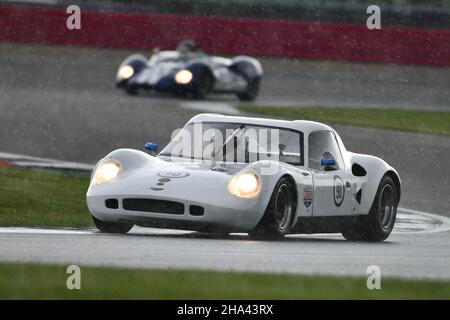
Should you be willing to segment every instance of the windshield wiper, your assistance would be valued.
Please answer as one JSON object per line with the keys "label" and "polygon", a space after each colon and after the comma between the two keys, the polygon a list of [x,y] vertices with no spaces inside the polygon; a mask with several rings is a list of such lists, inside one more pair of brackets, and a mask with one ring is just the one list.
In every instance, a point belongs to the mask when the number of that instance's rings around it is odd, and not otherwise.
{"label": "windshield wiper", "polygon": [[233,132],[225,141],[222,145],[219,151],[218,150],[217,154],[214,147],[211,153],[211,167],[215,167],[216,163],[216,160],[219,155],[223,154],[223,151],[230,141],[240,132],[244,129],[245,125],[241,125],[240,127],[236,128]]}

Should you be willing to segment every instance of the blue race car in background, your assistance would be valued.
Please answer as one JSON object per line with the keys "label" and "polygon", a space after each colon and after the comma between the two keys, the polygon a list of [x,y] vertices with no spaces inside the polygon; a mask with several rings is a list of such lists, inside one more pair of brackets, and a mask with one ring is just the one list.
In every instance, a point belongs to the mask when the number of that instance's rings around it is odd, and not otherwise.
{"label": "blue race car in background", "polygon": [[263,70],[258,60],[247,56],[238,56],[231,59],[208,55],[201,51],[193,40],[183,40],[174,51],[160,51],[156,49],[150,60],[139,54],[131,55],[124,60],[119,67],[116,78],[116,86],[123,89],[130,94],[136,94],[141,90],[154,90],[160,92],[169,92],[199,99],[205,99],[209,93],[227,93],[236,94],[239,99],[245,101],[251,101],[255,99],[259,91]]}

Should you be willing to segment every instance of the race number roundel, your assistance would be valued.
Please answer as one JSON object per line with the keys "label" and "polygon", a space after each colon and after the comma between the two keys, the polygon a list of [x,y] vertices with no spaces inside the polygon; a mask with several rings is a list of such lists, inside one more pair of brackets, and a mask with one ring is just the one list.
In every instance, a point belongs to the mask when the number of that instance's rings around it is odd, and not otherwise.
{"label": "race number roundel", "polygon": [[339,207],[342,203],[344,199],[345,193],[345,189],[344,182],[341,177],[337,176],[334,176],[334,185],[333,189],[334,197],[334,201],[335,205]]}

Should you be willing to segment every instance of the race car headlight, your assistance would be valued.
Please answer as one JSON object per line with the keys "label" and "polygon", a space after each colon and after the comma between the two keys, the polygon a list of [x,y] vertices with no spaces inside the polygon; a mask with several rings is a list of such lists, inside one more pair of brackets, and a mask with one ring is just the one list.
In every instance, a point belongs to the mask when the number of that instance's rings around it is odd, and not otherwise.
{"label": "race car headlight", "polygon": [[94,185],[102,184],[108,182],[109,182],[116,178],[118,174],[122,171],[122,166],[119,161],[113,159],[109,159],[98,166],[93,177],[91,184]]}
{"label": "race car headlight", "polygon": [[192,80],[193,76],[192,72],[186,69],[181,69],[183,70],[178,71],[175,76],[175,81],[179,84],[187,84]]}
{"label": "race car headlight", "polygon": [[134,69],[130,66],[129,65],[125,65],[125,66],[120,67],[119,71],[118,69],[117,77],[122,80],[124,80],[128,79],[132,77],[134,73]]}
{"label": "race car headlight", "polygon": [[247,173],[242,173],[235,176],[231,179],[228,185],[228,191],[232,194],[242,198],[251,198],[255,197],[260,193],[261,187],[261,178],[259,174],[255,172],[245,172]]}

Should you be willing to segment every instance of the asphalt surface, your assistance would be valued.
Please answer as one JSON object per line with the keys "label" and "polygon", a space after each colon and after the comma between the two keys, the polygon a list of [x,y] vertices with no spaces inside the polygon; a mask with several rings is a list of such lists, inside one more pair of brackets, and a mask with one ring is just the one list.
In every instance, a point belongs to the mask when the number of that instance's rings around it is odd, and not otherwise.
{"label": "asphalt surface", "polygon": [[263,88],[258,103],[263,103],[281,105],[292,105],[346,107],[419,109],[430,110],[450,110],[450,68],[436,68],[424,66],[412,66],[388,64],[346,63],[331,61],[306,61],[291,59],[268,59],[262,61],[265,72]]}
{"label": "asphalt surface", "polygon": [[397,229],[384,243],[362,243],[346,241],[341,235],[291,235],[280,241],[253,241],[243,234],[234,234],[221,238],[216,236],[191,232],[155,229],[133,228],[128,235],[106,235],[93,230],[30,229],[23,228],[0,228],[0,259],[4,261],[48,263],[104,266],[174,269],[188,269],[285,273],[341,275],[367,277],[366,273],[368,266],[375,265],[380,267],[382,277],[422,279],[450,280],[450,219],[440,220],[431,215],[405,214],[400,210]]}
{"label": "asphalt surface", "polygon": [[[116,67],[130,52],[121,50],[22,45],[0,43],[0,63],[3,75],[0,79],[0,151],[79,162],[94,163],[115,148],[126,147],[141,149],[146,140],[163,145],[169,141],[172,132],[201,110],[222,112],[238,102],[233,96],[215,97],[202,104],[160,95],[129,97],[113,87]],[[179,234],[151,229],[145,233],[140,231],[129,236],[113,236],[84,231],[75,234],[0,232],[0,260],[96,264],[172,268],[194,268],[364,275],[368,264],[381,264],[387,275],[407,277],[428,277],[449,279],[450,232],[418,234],[394,234],[387,243],[373,244],[346,242],[341,236],[332,235],[291,237],[281,242],[254,242],[238,234],[226,239],[210,238],[200,234]],[[391,107],[450,110],[450,69],[388,65],[268,59],[262,59],[266,74],[258,103],[333,105],[338,106]],[[335,126],[349,150],[379,156],[397,168],[403,180],[402,207],[450,216],[450,170],[448,164],[450,138],[348,126]]]}

